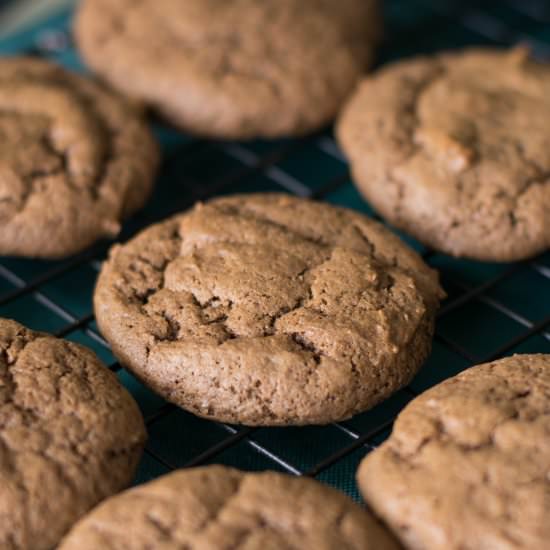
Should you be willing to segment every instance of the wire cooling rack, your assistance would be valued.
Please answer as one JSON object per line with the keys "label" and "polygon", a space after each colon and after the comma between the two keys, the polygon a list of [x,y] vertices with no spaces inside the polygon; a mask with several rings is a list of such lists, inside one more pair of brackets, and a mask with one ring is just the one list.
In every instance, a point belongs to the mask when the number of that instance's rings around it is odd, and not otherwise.
{"label": "wire cooling rack", "polygon": [[[379,406],[348,421],[321,427],[287,428],[249,428],[202,420],[161,400],[120,367],[96,328],[91,301],[95,279],[110,243],[103,242],[74,257],[58,262],[50,262],[0,258],[0,316],[13,318],[29,326],[77,341],[94,349],[136,398],[145,416],[150,438],[135,483],[146,481],[175,468],[216,462],[251,470],[271,469],[313,476],[336,487],[358,499],[354,476],[359,460],[388,436],[395,415],[419,392],[473,364],[518,352],[550,352],[550,252],[527,262],[511,264],[486,264],[458,260],[428,250],[409,238],[404,237],[431,265],[439,270],[448,296],[439,313],[433,352],[425,367],[410,385]],[[346,165],[329,130],[303,139],[254,142],[218,142],[192,138],[155,122],[154,129],[163,146],[164,160],[156,192],[147,207],[126,225],[120,238],[123,242],[145,226],[191,206],[195,201],[226,193],[277,190],[324,200],[374,215],[352,185]],[[503,45],[527,42],[538,57],[550,57],[550,2],[543,0],[503,0],[498,2],[390,0],[385,1],[387,34],[379,56],[380,63],[419,53],[476,44]],[[0,54],[27,53],[51,58],[75,70],[83,70],[70,35],[71,13],[63,13],[0,43]]]}

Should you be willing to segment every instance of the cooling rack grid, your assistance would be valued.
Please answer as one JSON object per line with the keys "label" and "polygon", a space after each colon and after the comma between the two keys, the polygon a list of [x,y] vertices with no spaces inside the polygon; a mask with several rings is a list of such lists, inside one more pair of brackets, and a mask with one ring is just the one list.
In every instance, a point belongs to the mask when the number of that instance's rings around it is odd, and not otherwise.
{"label": "cooling rack grid", "polygon": [[[359,499],[353,475],[360,459],[388,436],[394,418],[407,402],[423,390],[473,364],[518,352],[550,352],[550,252],[532,260],[513,264],[485,264],[454,259],[424,248],[412,239],[404,237],[439,272],[448,296],[439,313],[433,352],[423,370],[410,385],[374,409],[345,422],[319,427],[289,428],[249,428],[202,420],[161,400],[120,367],[95,326],[91,300],[97,272],[110,244],[104,241],[70,259],[52,262],[0,258],[0,316],[14,318],[34,329],[50,332],[92,347],[117,375],[138,401],[146,419],[150,438],[135,483],[140,483],[175,468],[217,462],[249,470],[271,469],[313,476]],[[375,215],[351,184],[348,168],[329,130],[302,139],[253,142],[219,142],[191,138],[157,122],[153,126],[163,148],[164,159],[157,188],[148,206],[125,225],[120,241],[124,241],[145,226],[191,206],[197,200],[228,193],[275,190],[319,199]],[[543,0],[510,0],[498,2],[403,0],[386,0],[385,7],[387,34],[379,56],[380,63],[416,54],[477,44],[500,45],[527,43],[538,57],[550,57],[550,3]],[[83,70],[70,34],[71,13],[63,12],[0,43],[0,54],[25,53],[53,59],[73,69]]]}

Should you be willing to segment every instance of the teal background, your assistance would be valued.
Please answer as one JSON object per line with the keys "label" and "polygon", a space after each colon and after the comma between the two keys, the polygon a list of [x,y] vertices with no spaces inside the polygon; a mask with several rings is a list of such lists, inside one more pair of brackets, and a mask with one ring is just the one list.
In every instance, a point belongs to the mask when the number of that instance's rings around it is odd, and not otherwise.
{"label": "teal background", "polygon": [[[550,352],[550,253],[519,264],[488,264],[458,260],[427,250],[410,238],[405,239],[441,272],[442,281],[449,296],[439,314],[432,356],[410,386],[374,409],[348,421],[324,427],[251,429],[205,421],[165,403],[118,366],[93,323],[91,299],[98,268],[110,243],[100,243],[76,257],[57,262],[34,261],[0,258],[0,316],[11,317],[35,329],[52,332],[92,347],[114,371],[138,401],[147,420],[150,438],[135,483],[139,483],[178,467],[215,462],[250,470],[271,469],[313,475],[359,499],[353,475],[360,459],[388,436],[394,416],[419,392],[477,362],[519,352]],[[155,121],[153,127],[163,146],[164,160],[157,188],[149,205],[125,225],[121,240],[126,240],[141,227],[188,207],[197,200],[224,193],[267,190],[285,191],[318,198],[372,215],[370,207],[362,200],[349,179],[348,168],[334,142],[330,129],[304,139],[234,143],[192,139]],[[394,0],[385,2],[386,40],[380,51],[379,63],[426,52],[475,44],[503,45],[527,41],[538,57],[550,56],[550,3],[533,1],[470,2]],[[0,54],[24,52],[43,55],[76,70],[84,70],[69,35],[71,13],[63,12],[0,42]]]}

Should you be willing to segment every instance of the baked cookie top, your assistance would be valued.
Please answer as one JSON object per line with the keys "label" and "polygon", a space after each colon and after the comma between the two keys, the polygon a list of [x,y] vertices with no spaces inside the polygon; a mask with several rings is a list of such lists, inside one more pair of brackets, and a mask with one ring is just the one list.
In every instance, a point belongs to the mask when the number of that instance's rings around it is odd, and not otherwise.
{"label": "baked cookie top", "polygon": [[0,154],[0,255],[59,257],[76,252],[102,237],[118,234],[121,220],[142,206],[151,191],[158,154],[156,145],[140,114],[118,97],[90,80],[67,71],[49,62],[30,58],[0,58],[0,135],[2,139]]}
{"label": "baked cookie top", "polygon": [[431,550],[455,550],[467,548],[492,548],[542,550],[547,548],[550,535],[550,355],[517,355],[471,368],[429,390],[410,403],[399,416],[390,439],[366,457],[358,472],[358,481],[363,495],[375,512],[382,517],[401,539],[407,548]]}
{"label": "baked cookie top", "polygon": [[308,132],[330,122],[371,60],[373,45],[380,35],[381,25],[377,0],[261,0],[94,0],[84,0],[77,15],[75,33],[81,54],[91,67],[118,89],[150,103],[171,122],[191,132],[217,137],[233,138],[270,137]]}
{"label": "baked cookie top", "polygon": [[454,255],[493,261],[511,261],[531,256],[550,247],[550,65],[530,60],[526,49],[517,48],[512,50],[477,49],[406,60],[389,66],[364,80],[344,110],[338,124],[339,141],[350,160],[355,180],[368,201],[388,220],[432,247]]}
{"label": "baked cookie top", "polygon": [[272,472],[248,473],[221,466],[211,466],[186,470],[180,470],[144,485],[132,489],[105,501],[76,525],[61,544],[60,550],[84,550],[102,548],[136,550],[159,548],[166,550],[188,550],[244,548],[249,550],[309,548],[321,550],[397,550],[399,546],[371,515],[341,493],[311,479]]}
{"label": "baked cookie top", "polygon": [[48,550],[54,547],[76,520],[103,499],[125,488],[131,481],[145,441],[144,423],[136,403],[118,382],[114,374],[104,367],[90,350],[70,342],[32,331],[13,321],[0,319],[0,548],[7,550]]}
{"label": "baked cookie top", "polygon": [[216,199],[143,231],[126,245],[114,247],[101,272],[93,299],[98,324],[120,361],[165,398],[201,416],[250,425],[320,424],[345,418],[374,405],[411,380],[430,350],[434,317],[441,294],[436,273],[382,225],[349,210],[279,194],[255,194]]}

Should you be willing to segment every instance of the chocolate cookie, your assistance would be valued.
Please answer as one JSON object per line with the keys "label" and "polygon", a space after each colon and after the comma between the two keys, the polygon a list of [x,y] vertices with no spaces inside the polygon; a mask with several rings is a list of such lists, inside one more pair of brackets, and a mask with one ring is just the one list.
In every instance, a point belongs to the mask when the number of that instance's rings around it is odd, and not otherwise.
{"label": "chocolate cookie", "polygon": [[132,479],[145,441],[144,423],[136,403],[118,382],[114,374],[104,367],[92,352],[78,345],[27,329],[14,321],[0,319],[0,547],[4,550],[48,550],[54,547],[75,521],[100,501],[126,487]]}
{"label": "chocolate cookie", "polygon": [[59,550],[94,550],[101,548],[136,550],[160,548],[164,550],[201,549],[287,549],[295,548],[325,550],[398,550],[398,544],[368,513],[339,492],[308,478],[291,476],[274,472],[246,473],[219,465],[187,470],[180,470],[105,501],[76,525],[61,544]]}
{"label": "chocolate cookie", "polygon": [[550,65],[529,60],[525,49],[506,51],[479,49],[408,60],[384,68],[363,82],[345,109],[338,124],[339,141],[350,160],[355,180],[364,196],[387,220],[410,233],[428,245],[453,255],[492,261],[513,261],[534,255],[550,247]]}
{"label": "chocolate cookie", "polygon": [[2,58],[0,62],[0,136],[3,144],[0,153],[0,254],[49,258],[65,256],[77,252],[101,237],[113,236],[118,233],[121,220],[142,206],[151,191],[158,154],[156,145],[140,114],[114,94],[85,78],[71,73],[49,62],[28,58]]}
{"label": "chocolate cookie", "polygon": [[140,0],[84,0],[77,15],[75,33],[80,50],[87,63],[115,87],[152,105],[170,121],[185,130],[208,136],[231,138],[271,137],[310,132],[330,122],[371,60],[373,45],[380,33],[381,24],[377,0],[261,0]]}
{"label": "chocolate cookie", "polygon": [[375,512],[380,515],[411,550],[515,549],[546,550],[550,539],[550,355],[518,355],[472,368],[427,391],[408,405],[397,419],[392,435],[380,448],[369,454],[360,466],[358,480],[363,495]]}
{"label": "chocolate cookie", "polygon": [[220,420],[251,425],[320,424],[340,420],[370,408],[410,381],[429,353],[435,313],[441,293],[436,276],[417,255],[381,225],[355,212],[279,194],[256,194],[217,199],[147,229],[126,245],[114,247],[100,274],[93,301],[98,325],[121,362],[167,399],[199,415]]}

